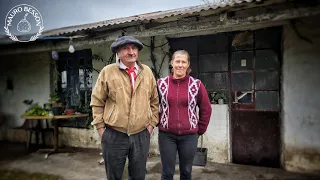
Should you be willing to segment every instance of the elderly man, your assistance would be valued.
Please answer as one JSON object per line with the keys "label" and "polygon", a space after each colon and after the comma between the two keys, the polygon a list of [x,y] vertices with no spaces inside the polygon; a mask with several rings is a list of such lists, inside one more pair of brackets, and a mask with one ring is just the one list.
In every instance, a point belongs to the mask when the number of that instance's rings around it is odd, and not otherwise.
{"label": "elderly man", "polygon": [[156,82],[151,70],[148,66],[141,64],[138,60],[138,52],[143,48],[143,44],[138,40],[130,36],[122,36],[114,41],[111,46],[112,52],[117,54],[118,58],[115,63],[105,66],[100,73],[97,80],[91,96],[91,103],[94,119],[92,123],[96,128],[101,138],[102,150],[108,180],[121,180],[127,157],[129,161],[128,170],[129,179],[133,179],[140,180],[145,179],[146,168],[146,164],[151,135],[154,127],[158,124],[158,96]]}

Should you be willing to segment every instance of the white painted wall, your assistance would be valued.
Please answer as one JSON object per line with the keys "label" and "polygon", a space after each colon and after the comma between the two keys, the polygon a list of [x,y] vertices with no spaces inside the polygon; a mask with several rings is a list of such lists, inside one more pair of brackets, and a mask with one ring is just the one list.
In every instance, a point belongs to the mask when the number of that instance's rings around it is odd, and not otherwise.
{"label": "white painted wall", "polygon": [[[24,113],[27,107],[24,103],[23,105],[23,100],[28,99],[32,99],[37,102],[42,105],[48,101],[50,92],[50,61],[51,59],[49,53],[42,52],[40,53],[24,54],[4,56],[0,57],[1,61],[0,70],[0,111],[5,114],[7,120],[6,122],[9,127],[14,127],[21,126],[24,122],[24,120],[19,117]],[[13,80],[14,91],[7,90],[6,82],[8,77]]]}
{"label": "white painted wall", "polygon": [[[224,163],[230,162],[229,156],[229,145],[228,147],[229,141],[229,108],[227,104],[222,105],[216,104],[212,104],[212,113],[208,127],[207,131],[206,132],[203,136],[203,147],[207,148],[208,150],[208,159],[212,160],[213,162]],[[198,147],[202,147],[200,145],[200,140],[199,138]]]}
{"label": "white painted wall", "polygon": [[314,22],[318,22],[320,16],[301,20],[303,23],[297,23],[297,28],[301,34],[311,40],[314,44],[311,44],[299,38],[290,25],[285,26],[283,34],[284,38],[283,71],[282,87],[283,89],[283,121],[282,125],[283,141],[283,156],[282,160],[284,168],[290,171],[308,172],[319,173],[320,171],[320,96],[319,92],[320,88],[320,24]]}

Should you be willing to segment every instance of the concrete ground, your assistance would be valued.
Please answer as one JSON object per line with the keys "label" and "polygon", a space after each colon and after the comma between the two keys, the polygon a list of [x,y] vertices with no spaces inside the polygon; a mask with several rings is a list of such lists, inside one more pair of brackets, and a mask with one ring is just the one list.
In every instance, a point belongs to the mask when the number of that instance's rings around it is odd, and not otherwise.
{"label": "concrete ground", "polygon": [[[66,180],[99,180],[106,179],[104,166],[98,163],[101,158],[98,152],[90,152],[78,151],[75,153],[69,153],[53,154],[47,159],[43,158],[46,155],[33,152],[28,152],[25,148],[24,144],[7,144],[0,143],[0,169],[16,169],[34,173],[37,172],[63,176],[62,177]],[[320,177],[316,177],[311,175],[292,173],[279,169],[229,164],[219,164],[210,162],[204,167],[193,167],[193,179],[204,180],[219,180],[221,179],[226,180],[243,179],[247,180],[266,179],[300,179],[320,179]],[[160,158],[156,156],[149,158],[147,165],[147,180],[157,180],[161,179],[161,165]],[[174,179],[179,179],[179,174],[178,167],[177,165]]]}

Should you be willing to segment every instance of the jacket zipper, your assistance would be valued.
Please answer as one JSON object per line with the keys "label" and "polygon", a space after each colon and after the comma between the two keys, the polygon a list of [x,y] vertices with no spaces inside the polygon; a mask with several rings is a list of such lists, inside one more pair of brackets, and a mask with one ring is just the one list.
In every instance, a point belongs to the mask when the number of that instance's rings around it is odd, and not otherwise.
{"label": "jacket zipper", "polygon": [[[128,136],[132,135],[130,133],[130,117],[132,114],[131,115],[132,111],[131,113],[131,107],[133,95],[135,92],[135,86],[133,88],[133,92],[132,89],[130,89],[131,91],[130,107],[130,111],[129,116],[127,130],[127,134]],[[136,76],[136,79],[134,79],[134,86],[135,84],[136,86],[136,82],[135,82],[139,75],[140,75],[141,71],[139,70]],[[131,78],[132,78],[130,74],[126,73],[129,77],[129,83],[131,87]]]}
{"label": "jacket zipper", "polygon": [[181,128],[180,119],[179,102],[179,87],[180,83],[178,81],[177,95],[177,104],[178,118],[178,134],[180,134],[180,126]]}

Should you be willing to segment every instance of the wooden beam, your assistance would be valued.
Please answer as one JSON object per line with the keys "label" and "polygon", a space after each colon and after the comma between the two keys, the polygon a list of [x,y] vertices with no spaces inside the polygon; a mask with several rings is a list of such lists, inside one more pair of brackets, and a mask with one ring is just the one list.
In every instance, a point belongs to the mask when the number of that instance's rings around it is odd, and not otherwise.
{"label": "wooden beam", "polygon": [[[233,30],[245,30],[247,27],[251,29],[255,26],[263,26],[263,24],[275,24],[280,25],[288,20],[316,15],[320,15],[320,6],[316,6],[314,7],[295,7],[279,9],[270,7],[265,12],[257,11],[252,11],[256,13],[245,16],[239,16],[229,17],[224,14],[221,15],[221,18],[211,17],[204,18],[198,21],[174,21],[149,29],[143,28],[139,25],[134,28],[127,29],[126,35],[129,35],[137,37],[145,37],[156,36],[171,35],[187,33],[193,33],[206,31],[217,32],[221,32]],[[64,41],[53,45],[51,43],[37,44],[26,47],[5,48],[0,50],[0,55],[11,54],[18,54],[44,51],[59,50],[68,50],[68,41]],[[121,34],[121,31],[117,31],[110,33],[106,33],[104,37],[94,38],[81,40],[76,38],[74,41],[75,48],[81,49],[88,46],[113,41]]]}

